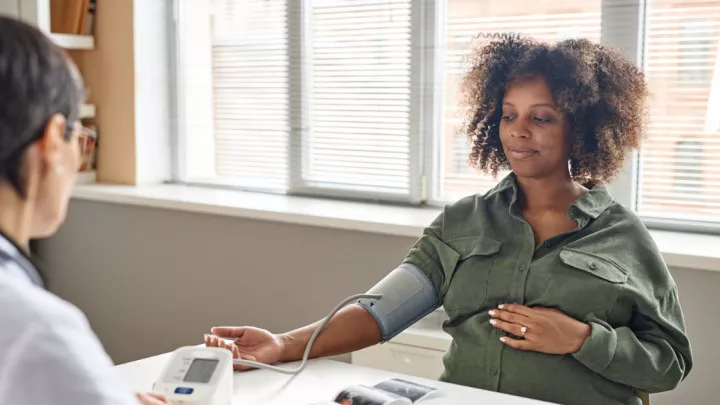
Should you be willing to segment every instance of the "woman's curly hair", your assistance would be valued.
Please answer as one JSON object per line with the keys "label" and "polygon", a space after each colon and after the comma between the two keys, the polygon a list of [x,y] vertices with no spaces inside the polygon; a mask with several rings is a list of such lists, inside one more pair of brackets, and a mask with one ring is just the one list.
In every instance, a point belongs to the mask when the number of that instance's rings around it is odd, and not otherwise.
{"label": "woman's curly hair", "polygon": [[583,39],[570,39],[551,45],[513,34],[495,34],[483,39],[487,42],[473,52],[470,71],[462,82],[460,94],[462,111],[465,115],[465,129],[471,141],[470,164],[483,172],[494,175],[500,170],[509,169],[509,163],[502,149],[499,133],[504,93],[513,82],[539,76],[546,79],[559,110],[569,118],[574,141],[570,159],[572,177],[577,181],[594,183],[609,181],[620,171],[631,150],[639,147],[645,133],[647,86],[642,72],[619,52]]}

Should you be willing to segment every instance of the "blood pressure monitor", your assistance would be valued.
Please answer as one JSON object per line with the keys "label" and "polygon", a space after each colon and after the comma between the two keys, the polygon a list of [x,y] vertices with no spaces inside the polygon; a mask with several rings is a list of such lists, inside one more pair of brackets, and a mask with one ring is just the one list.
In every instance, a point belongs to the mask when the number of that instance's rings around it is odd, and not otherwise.
{"label": "blood pressure monitor", "polygon": [[173,405],[230,405],[233,392],[233,386],[232,353],[225,349],[201,347],[182,347],[173,352],[160,377],[153,387],[153,391],[165,395]]}

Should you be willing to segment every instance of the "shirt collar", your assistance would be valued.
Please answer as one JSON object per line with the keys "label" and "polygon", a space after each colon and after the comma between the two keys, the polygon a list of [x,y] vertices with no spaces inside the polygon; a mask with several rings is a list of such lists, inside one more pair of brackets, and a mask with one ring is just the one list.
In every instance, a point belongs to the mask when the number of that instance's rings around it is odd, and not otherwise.
{"label": "shirt collar", "polygon": [[485,194],[485,199],[488,199],[494,195],[502,192],[508,189],[515,189],[516,185],[516,179],[514,174],[512,172],[505,177],[494,187],[489,191]]}
{"label": "shirt collar", "polygon": [[44,286],[42,279],[36,267],[29,258],[17,245],[1,232],[0,233],[0,262],[11,261],[21,269],[27,279],[34,284],[40,287]]}
{"label": "shirt collar", "polygon": [[[573,207],[594,219],[595,219],[610,206],[613,200],[605,186],[600,185],[596,185],[589,189],[588,193],[577,200],[571,205],[570,211],[572,215]],[[515,195],[517,192],[517,185],[515,173],[510,173],[504,178],[492,189],[485,195],[486,200],[496,194],[512,189]]]}

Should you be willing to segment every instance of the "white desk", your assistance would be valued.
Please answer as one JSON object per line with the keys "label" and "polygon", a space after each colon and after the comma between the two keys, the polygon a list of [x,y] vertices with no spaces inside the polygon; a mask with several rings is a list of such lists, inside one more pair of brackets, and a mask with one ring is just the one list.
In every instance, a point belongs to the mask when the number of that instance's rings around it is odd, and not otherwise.
{"label": "white desk", "polygon": [[[437,388],[443,392],[437,399],[423,401],[423,404],[449,404],[458,405],[469,404],[518,405],[539,405],[547,403],[430,380],[343,363],[327,360],[312,360],[301,374],[293,377],[263,370],[255,370],[247,372],[235,372],[234,383],[235,394],[233,398],[233,405],[248,404],[258,405],[293,404],[301,405],[326,400],[333,400],[335,395],[348,386],[357,384],[372,385],[389,378],[398,377]],[[171,355],[165,354],[121,365],[116,367],[132,390],[142,392],[149,391]]]}

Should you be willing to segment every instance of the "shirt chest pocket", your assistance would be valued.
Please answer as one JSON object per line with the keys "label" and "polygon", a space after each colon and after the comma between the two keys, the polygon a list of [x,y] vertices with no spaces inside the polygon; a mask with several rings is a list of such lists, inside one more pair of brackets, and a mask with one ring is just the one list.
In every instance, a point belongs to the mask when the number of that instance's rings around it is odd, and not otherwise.
{"label": "shirt chest pocket", "polygon": [[474,312],[480,310],[487,298],[488,278],[502,246],[502,242],[486,237],[478,237],[476,238],[465,238],[451,242],[452,247],[459,253],[458,260],[453,269],[452,273],[446,281],[446,291],[443,306],[451,316]]}
{"label": "shirt chest pocket", "polygon": [[591,253],[568,248],[564,248],[559,255],[560,265],[551,272],[551,277],[545,295],[542,300],[544,305],[558,308],[577,319],[581,319],[590,313],[604,314],[612,308],[628,278],[628,273],[613,262]]}

